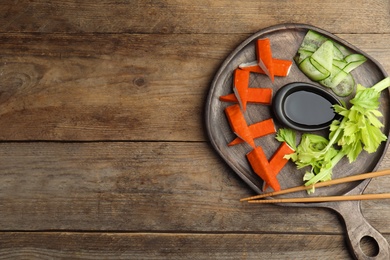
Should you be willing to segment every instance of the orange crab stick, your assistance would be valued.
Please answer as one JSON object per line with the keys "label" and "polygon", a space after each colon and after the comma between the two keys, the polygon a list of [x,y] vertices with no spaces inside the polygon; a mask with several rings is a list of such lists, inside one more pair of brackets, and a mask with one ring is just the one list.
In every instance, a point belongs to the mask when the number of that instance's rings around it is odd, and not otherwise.
{"label": "orange crab stick", "polygon": [[275,174],[274,175],[273,170],[267,159],[267,158],[263,150],[260,146],[257,146],[251,151],[246,155],[249,162],[254,172],[268,185],[275,191],[279,191],[281,189],[278,181]]}
{"label": "orange crab stick", "polygon": [[[273,59],[273,62],[274,76],[282,77],[286,77],[288,76],[292,66],[292,61],[290,60],[277,59]],[[249,71],[255,73],[265,74],[264,70],[260,67],[257,61],[251,61],[253,62],[244,63],[240,64],[239,67],[240,69]]]}
{"label": "orange crab stick", "polygon": [[257,60],[260,67],[271,80],[273,83],[274,79],[274,73],[273,62],[271,46],[269,38],[266,38],[262,39],[258,39],[256,42]]}
{"label": "orange crab stick", "polygon": [[[273,91],[271,88],[249,88],[248,90],[247,103],[255,103],[259,104],[270,105],[272,101],[272,97]],[[227,95],[221,96],[219,98],[220,100],[226,102],[233,102],[237,104],[238,100],[235,94],[233,93],[232,93]]]}
{"label": "orange crab stick", "polygon": [[[294,149],[289,146],[286,142],[282,142],[279,146],[275,153],[272,156],[269,162],[273,173],[276,177],[279,173],[285,166],[287,164],[288,160],[283,157],[294,152]],[[263,185],[263,190],[266,190],[269,186],[265,183],[264,187]]]}
{"label": "orange crab stick", "polygon": [[291,148],[286,142],[282,142],[275,153],[273,155],[270,160],[270,164],[274,172],[274,173],[278,174],[283,168],[287,163],[289,161],[283,157],[289,154],[294,153],[294,149]]}
{"label": "orange crab stick", "polygon": [[[267,135],[270,134],[276,133],[276,129],[272,118],[271,118],[249,125],[249,129],[253,138],[259,138]],[[228,144],[228,146],[231,146],[239,144],[245,141],[238,137]]]}
{"label": "orange crab stick", "polygon": [[246,111],[246,107],[247,103],[248,95],[249,82],[250,72],[239,69],[235,69],[234,73],[233,90],[243,111]]}
{"label": "orange crab stick", "polygon": [[238,104],[230,106],[224,109],[230,125],[234,133],[243,140],[250,145],[250,146],[255,147],[255,143],[245,119]]}

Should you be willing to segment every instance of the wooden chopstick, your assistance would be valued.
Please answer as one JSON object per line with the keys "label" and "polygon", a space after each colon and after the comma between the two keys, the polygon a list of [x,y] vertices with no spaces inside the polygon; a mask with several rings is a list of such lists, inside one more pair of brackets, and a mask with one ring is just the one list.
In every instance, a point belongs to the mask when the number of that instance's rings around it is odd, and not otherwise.
{"label": "wooden chopstick", "polygon": [[336,196],[314,197],[294,198],[272,199],[257,200],[253,200],[247,201],[250,203],[258,203],[262,204],[277,203],[305,203],[324,202],[345,201],[360,200],[364,200],[385,199],[390,199],[390,193],[383,193],[381,194],[366,194],[358,195],[340,196]]}
{"label": "wooden chopstick", "polygon": [[311,185],[307,186],[304,185],[290,188],[275,192],[266,193],[241,199],[239,200],[242,201],[248,201],[267,197],[285,194],[290,193],[307,190],[312,188],[313,187],[317,188],[350,182],[371,178],[388,175],[390,174],[390,169],[380,171],[367,173],[355,175],[328,181],[316,183],[315,185]]}

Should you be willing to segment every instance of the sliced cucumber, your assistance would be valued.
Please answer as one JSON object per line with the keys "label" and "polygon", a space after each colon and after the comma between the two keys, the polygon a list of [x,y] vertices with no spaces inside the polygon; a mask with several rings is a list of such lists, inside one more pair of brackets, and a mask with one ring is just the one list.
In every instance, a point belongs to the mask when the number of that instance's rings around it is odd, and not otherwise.
{"label": "sliced cucumber", "polygon": [[330,76],[330,72],[326,70],[323,67],[320,71],[317,67],[316,68],[313,64],[310,59],[310,57],[308,57],[302,61],[299,65],[299,67],[304,74],[314,81],[318,81],[323,80]]}
{"label": "sliced cucumber", "polygon": [[314,31],[308,30],[294,59],[303,73],[312,80],[318,82],[324,86],[332,89],[338,96],[346,96],[353,92],[355,85],[354,80],[350,72],[362,64],[367,60],[364,55],[354,53],[349,49],[339,43],[329,39],[323,35]]}
{"label": "sliced cucumber", "polygon": [[337,87],[347,76],[348,78],[349,73],[345,72],[344,70],[340,70],[332,79],[332,83],[331,88],[333,89]]}
{"label": "sliced cucumber", "polygon": [[326,87],[331,88],[335,87],[334,82],[333,84],[333,79],[341,70],[340,68],[336,66],[332,66],[331,75],[327,78],[319,82],[320,84]]}
{"label": "sliced cucumber", "polygon": [[305,50],[299,50],[297,53],[297,54],[294,59],[298,65],[299,64],[306,58],[309,57],[313,54],[313,52]]}
{"label": "sliced cucumber", "polygon": [[333,60],[333,65],[340,69],[342,69],[348,65],[348,63],[346,61],[342,60]]}
{"label": "sliced cucumber", "polygon": [[340,44],[337,42],[333,42],[335,46],[343,55],[343,57],[345,57],[351,54],[352,54],[352,52],[344,46]]}
{"label": "sliced cucumber", "polygon": [[320,81],[319,83],[324,86],[332,89],[333,92],[337,95],[342,97],[347,96],[352,93],[355,87],[355,84],[353,78],[350,73],[348,73],[334,65],[331,74],[328,78],[325,79]]}
{"label": "sliced cucumber", "polygon": [[344,60],[344,56],[342,52],[340,50],[333,41],[332,44],[333,42],[333,56],[334,60],[338,60],[340,61]]}
{"label": "sliced cucumber", "polygon": [[345,57],[345,61],[349,63],[352,62],[356,62],[361,61],[365,62],[367,60],[365,56],[361,54],[351,54]]}
{"label": "sliced cucumber", "polygon": [[328,40],[327,40],[312,54],[311,59],[313,59],[314,60],[328,71],[331,71],[332,67],[333,57],[333,51],[334,47],[332,42]]}
{"label": "sliced cucumber", "polygon": [[301,45],[301,49],[313,52],[317,50],[327,39],[324,35],[323,37],[323,35],[311,30],[309,30],[306,34]]}
{"label": "sliced cucumber", "polygon": [[344,71],[348,73],[350,72],[365,62],[366,61],[364,61],[360,60],[362,61],[357,61],[348,63],[348,65],[346,65],[343,69]]}
{"label": "sliced cucumber", "polygon": [[355,89],[355,82],[351,74],[349,73],[347,73],[347,75],[338,85],[331,89],[337,95],[341,97],[344,97],[350,95]]}
{"label": "sliced cucumber", "polygon": [[320,63],[316,61],[316,60],[311,57],[309,57],[309,60],[316,69],[320,72],[325,75],[328,75],[328,77],[331,73],[331,69],[330,71],[327,67],[326,69],[322,64],[324,63]]}

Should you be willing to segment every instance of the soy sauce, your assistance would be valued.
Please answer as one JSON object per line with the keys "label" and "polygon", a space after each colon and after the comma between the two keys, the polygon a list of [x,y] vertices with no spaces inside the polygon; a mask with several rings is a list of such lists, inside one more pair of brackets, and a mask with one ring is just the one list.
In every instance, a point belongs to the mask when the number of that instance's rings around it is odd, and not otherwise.
{"label": "soy sauce", "polygon": [[320,86],[305,82],[292,82],[281,87],[276,93],[273,99],[272,106],[272,111],[275,118],[280,123],[286,127],[299,131],[308,132],[322,130],[328,128],[334,119],[341,119],[341,116],[335,113],[333,109],[333,105],[342,105],[341,101],[334,95]]}
{"label": "soy sauce", "polygon": [[321,125],[329,123],[335,118],[335,114],[330,101],[321,95],[313,92],[303,90],[299,90],[294,92],[290,94],[285,98],[284,105],[285,116],[290,120],[298,124],[305,125]]}

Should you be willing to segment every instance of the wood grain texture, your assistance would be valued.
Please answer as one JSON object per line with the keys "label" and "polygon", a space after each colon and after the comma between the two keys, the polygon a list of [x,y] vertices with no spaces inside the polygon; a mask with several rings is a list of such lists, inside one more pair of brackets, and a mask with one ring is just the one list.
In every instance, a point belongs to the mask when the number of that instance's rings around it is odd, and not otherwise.
{"label": "wood grain texture", "polygon": [[[330,211],[324,210],[315,211],[295,209],[291,210],[273,206],[257,207],[239,202],[240,198],[249,195],[252,191],[228,169],[205,143],[115,143],[8,143],[0,144],[0,169],[2,181],[0,185],[0,211],[2,215],[0,230],[73,230],[160,231],[213,232],[222,231],[238,232],[244,230],[255,232],[282,232],[286,230],[297,230],[311,232],[325,229],[329,232],[341,234],[342,226],[334,223],[338,221]],[[309,213],[321,212],[324,220],[319,224],[316,214]],[[308,214],[303,220],[298,212]],[[285,222],[286,214],[290,216]]]}
{"label": "wood grain texture", "polygon": [[[4,130],[1,139],[58,140],[173,140],[206,140],[199,128],[203,122],[203,105],[210,79],[209,75],[218,65],[226,50],[216,46],[220,43],[216,36],[210,41],[209,37],[194,38],[190,36],[164,36],[158,37],[147,35],[105,36],[60,36],[54,35],[45,37],[5,35],[2,42],[2,60],[0,68],[2,91],[0,96],[1,106],[0,124],[9,126],[8,134]],[[96,46],[100,46],[100,51],[96,53]],[[158,133],[149,129],[159,129]],[[25,135],[20,129],[26,129]]]}
{"label": "wood grain texture", "polygon": [[[240,203],[238,199],[255,194],[217,155],[208,142],[204,127],[204,108],[208,91],[213,77],[226,56],[244,40],[261,29],[278,23],[294,22],[311,24],[332,32],[373,56],[389,71],[390,3],[382,0],[364,1],[304,1],[244,0],[239,3],[225,0],[178,1],[166,0],[148,1],[126,0],[87,1],[4,0],[0,5],[0,146],[0,259],[303,259],[350,259],[341,221],[335,212],[319,208],[291,208],[272,205],[257,206]],[[369,222],[389,239],[390,229],[387,223],[390,213],[387,201],[362,202],[363,214]],[[390,184],[390,178],[384,177],[372,181],[366,192],[386,192]],[[386,154],[380,168],[390,168],[390,155]],[[363,246],[370,255],[374,246],[364,241]]]}
{"label": "wood grain texture", "polygon": [[[0,236],[0,259],[18,259],[22,258],[35,259],[135,259],[246,259],[296,259],[305,255],[315,259],[334,259],[341,260],[350,259],[349,253],[345,248],[342,235],[325,235],[320,238],[316,235],[288,234],[237,234],[231,233],[223,234],[192,234],[184,233],[180,234],[160,233],[77,233],[62,232],[54,233],[49,232],[31,233],[25,232],[21,233],[9,232],[2,232]],[[373,252],[370,247],[365,246],[367,253]],[[35,237],[33,241],[30,236]]]}
{"label": "wood grain texture", "polygon": [[388,1],[376,0],[372,1],[354,0],[341,1],[337,2],[316,0],[309,3],[302,0],[295,1],[253,0],[240,1],[240,4],[228,0],[174,1],[161,0],[155,1],[137,1],[133,0],[119,1],[97,1],[89,0],[80,2],[75,0],[67,1],[50,1],[42,0],[36,1],[20,0],[14,3],[10,1],[3,1],[0,6],[0,12],[3,14],[0,19],[0,32],[30,32],[49,33],[53,32],[72,33],[149,33],[153,34],[158,33],[170,34],[175,33],[205,33],[209,34],[254,33],[260,28],[282,23],[293,22],[310,24],[321,27],[334,33],[372,33],[374,27],[376,33],[390,33],[389,25],[390,5]]}

